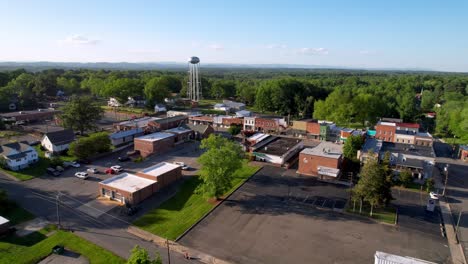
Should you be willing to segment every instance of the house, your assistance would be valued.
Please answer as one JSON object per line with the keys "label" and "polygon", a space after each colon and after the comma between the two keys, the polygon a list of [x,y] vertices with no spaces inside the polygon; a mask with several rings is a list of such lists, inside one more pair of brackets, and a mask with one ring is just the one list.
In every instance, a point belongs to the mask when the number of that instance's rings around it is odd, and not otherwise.
{"label": "house", "polygon": [[174,144],[178,144],[189,141],[189,140],[193,138],[193,131],[190,129],[184,126],[179,126],[179,127],[168,129],[169,130],[164,130],[165,133],[170,133],[175,135],[174,140]]}
{"label": "house", "polygon": [[153,154],[160,154],[165,152],[174,147],[175,139],[175,135],[171,133],[159,132],[154,133],[135,138],[134,141],[134,151],[140,151],[141,157],[146,157]]}
{"label": "house", "polygon": [[208,136],[210,135],[215,132],[215,131],[212,125],[199,125],[187,124],[186,126],[193,131],[193,135],[194,139],[199,140],[206,138],[210,137]]}
{"label": "house", "polygon": [[257,144],[252,147],[252,153],[257,161],[261,161],[271,163],[278,166],[284,166],[288,167],[294,163],[297,158],[297,154],[301,151],[304,145],[302,141],[298,139],[289,138],[273,136],[261,141]]}
{"label": "house", "polygon": [[468,145],[460,145],[459,150],[459,158],[463,161],[468,161]]}
{"label": "house", "polygon": [[146,103],[146,99],[144,97],[140,96],[130,96],[126,99],[128,99],[125,105],[133,107],[145,107]]}
{"label": "house", "polygon": [[244,103],[237,102],[229,100],[223,100],[223,104],[230,109],[237,111],[244,110],[246,106]]}
{"label": "house", "polygon": [[322,179],[337,179],[340,175],[341,171],[341,167],[343,159],[343,154],[342,145],[324,141],[318,145],[312,148],[306,148],[300,152],[299,157],[299,165],[297,173],[303,175],[314,176],[318,177]]}
{"label": "house", "polygon": [[154,112],[156,113],[167,112],[167,108],[163,105],[159,104],[156,104],[154,107]]}
{"label": "house", "polygon": [[13,112],[5,113],[1,113],[0,116],[3,120],[4,121],[18,122],[19,121],[30,122],[34,122],[48,120],[53,120],[55,115],[61,112],[53,109],[39,109],[37,110],[25,111]]}
{"label": "house", "polygon": [[69,144],[75,140],[75,135],[72,129],[66,129],[64,130],[46,133],[43,137],[41,141],[41,145],[48,151],[53,153],[57,153],[62,152],[68,149],[69,148]]}
{"label": "house", "polygon": [[141,128],[136,128],[134,129],[120,131],[110,134],[109,137],[113,146],[117,146],[129,143],[133,143],[134,139],[135,138],[143,135],[145,131]]}
{"label": "house", "polygon": [[122,105],[117,98],[111,97],[110,97],[108,101],[108,106],[111,107],[121,107]]}
{"label": "house", "polygon": [[221,111],[229,112],[232,109],[226,105],[222,103],[217,103],[219,104],[215,104],[213,108],[214,110]]}
{"label": "house", "polygon": [[11,170],[19,170],[27,167],[31,164],[36,163],[39,159],[38,153],[37,153],[36,149],[31,146],[25,142],[16,142],[12,143],[5,144],[0,146],[0,156],[5,159],[5,166]]}
{"label": "house", "polygon": [[181,166],[172,163],[162,162],[138,172],[134,174],[128,173],[123,173],[99,182],[99,193],[101,196],[110,198],[124,204],[130,204],[135,205],[150,197],[155,193],[161,190],[182,177]]}
{"label": "house", "polygon": [[252,116],[252,112],[247,110],[242,110],[235,112],[235,113],[237,117],[248,117]]}
{"label": "house", "polygon": [[7,233],[9,231],[10,225],[10,221],[7,219],[1,216],[0,217],[0,237],[3,234]]}

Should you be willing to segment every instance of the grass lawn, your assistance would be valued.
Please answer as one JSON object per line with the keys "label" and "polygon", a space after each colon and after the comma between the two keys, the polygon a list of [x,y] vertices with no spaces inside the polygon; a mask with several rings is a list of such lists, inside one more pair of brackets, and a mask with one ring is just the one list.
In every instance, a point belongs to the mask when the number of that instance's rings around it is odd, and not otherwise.
{"label": "grass lawn", "polygon": [[396,216],[396,209],[392,207],[380,208],[374,208],[372,218],[370,215],[370,206],[366,205],[363,205],[362,212],[360,215],[359,210],[359,205],[360,204],[356,203],[356,209],[357,210],[353,211],[353,205],[351,202],[346,210],[349,213],[355,214],[371,218],[381,222],[392,224],[395,224]]}
{"label": "grass lawn", "polygon": [[[207,201],[207,199],[200,194],[195,193],[196,188],[203,182],[199,177],[194,176],[185,181],[181,188],[175,196],[163,203],[160,207],[150,211],[146,214],[134,222],[134,225],[164,238],[174,240],[194,224],[202,217],[212,209],[215,205]],[[249,166],[246,161],[243,166],[236,174],[232,182],[232,188],[225,194],[227,195],[232,192],[258,169],[257,167]]]}
{"label": "grass lawn", "polygon": [[47,238],[46,234],[55,229],[52,225],[37,232],[32,233],[24,237],[19,237],[12,235],[0,239],[0,263],[13,263],[17,264],[28,263],[36,263],[50,254],[52,249],[56,245],[64,245],[68,249],[78,253],[84,256],[92,263],[123,263],[126,261],[118,256],[69,232],[63,231],[58,231]]}
{"label": "grass lawn", "polygon": [[9,202],[7,208],[0,208],[0,215],[8,219],[9,220],[11,225],[15,225],[22,222],[30,220],[34,218],[34,215],[24,209],[13,202]]}

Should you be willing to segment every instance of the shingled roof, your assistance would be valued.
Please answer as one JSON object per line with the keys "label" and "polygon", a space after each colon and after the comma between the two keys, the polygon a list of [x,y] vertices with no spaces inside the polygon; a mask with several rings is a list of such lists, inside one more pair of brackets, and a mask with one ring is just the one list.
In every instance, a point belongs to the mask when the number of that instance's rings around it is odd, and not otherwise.
{"label": "shingled roof", "polygon": [[50,140],[52,144],[57,145],[61,145],[70,143],[74,141],[75,137],[75,135],[72,129],[64,129],[66,130],[52,132],[46,133],[45,136],[46,137]]}

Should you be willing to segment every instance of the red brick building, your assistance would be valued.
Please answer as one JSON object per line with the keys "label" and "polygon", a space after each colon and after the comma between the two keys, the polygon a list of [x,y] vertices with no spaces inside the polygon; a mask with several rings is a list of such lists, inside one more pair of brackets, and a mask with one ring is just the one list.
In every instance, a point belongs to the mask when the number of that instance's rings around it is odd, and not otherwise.
{"label": "red brick building", "polygon": [[140,137],[134,139],[134,150],[139,151],[142,157],[146,157],[152,154],[160,154],[174,147],[175,141],[175,135],[170,133],[159,132],[150,134]]}
{"label": "red brick building", "polygon": [[114,176],[99,183],[99,191],[100,195],[122,203],[137,204],[174,182],[182,177],[181,167],[179,165],[163,162],[150,167],[138,172],[135,174],[125,173]]}
{"label": "red brick building", "polygon": [[176,116],[168,117],[155,120],[152,121],[148,123],[150,130],[151,131],[155,132],[169,129],[177,127],[188,122],[188,116],[182,115],[178,115]]}
{"label": "red brick building", "polygon": [[386,142],[395,142],[395,140],[396,128],[397,128],[395,123],[387,122],[380,122],[375,126],[376,132],[375,138]]}
{"label": "red brick building", "polygon": [[314,135],[320,135],[320,124],[317,122],[308,122],[306,127],[307,133]]}
{"label": "red brick building", "polygon": [[243,119],[245,118],[241,117],[234,117],[232,118],[223,118],[222,121],[222,125],[228,127],[234,125],[242,126],[244,121]]}
{"label": "red brick building", "polygon": [[300,152],[299,157],[299,165],[297,173],[303,175],[314,176],[322,178],[331,179],[336,179],[340,176],[341,171],[340,171],[343,158],[342,149],[342,145],[335,144],[330,142],[322,142],[314,148],[306,148]]}
{"label": "red brick building", "polygon": [[164,132],[173,134],[175,135],[174,142],[175,144],[179,144],[185,142],[186,142],[194,137],[193,135],[193,131],[192,130],[185,127],[186,126],[180,126],[182,127],[178,127],[166,130]]}

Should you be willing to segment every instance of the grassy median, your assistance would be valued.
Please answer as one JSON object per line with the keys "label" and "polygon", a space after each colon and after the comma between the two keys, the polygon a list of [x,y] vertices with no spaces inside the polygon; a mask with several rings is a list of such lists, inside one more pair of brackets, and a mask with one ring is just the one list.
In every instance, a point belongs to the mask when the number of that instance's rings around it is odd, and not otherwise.
{"label": "grassy median", "polygon": [[380,222],[391,224],[395,224],[396,218],[397,217],[396,213],[396,209],[392,207],[378,207],[373,209],[373,213],[371,217],[370,214],[370,206],[366,205],[363,206],[362,211],[363,212],[359,213],[359,205],[360,204],[356,203],[356,207],[354,211],[352,205],[345,210],[349,213],[350,213],[363,216],[374,219]]}
{"label": "grassy median", "polygon": [[52,225],[37,232],[32,233],[24,237],[19,237],[12,235],[0,239],[0,263],[8,263],[23,264],[36,263],[51,254],[52,248],[56,245],[63,245],[67,249],[80,254],[87,258],[92,263],[125,263],[124,259],[69,232],[63,231],[57,231],[48,237],[45,235],[48,233],[53,232],[55,228]]}
{"label": "grassy median", "polygon": [[[161,237],[174,240],[182,234],[213,208],[215,204],[208,202],[207,199],[200,194],[195,193],[196,188],[203,182],[199,177],[194,176],[185,181],[180,189],[175,196],[163,203],[160,207],[150,211],[146,214],[134,222],[134,225]],[[258,170],[258,167],[250,166],[245,162],[242,168],[237,171],[232,182],[232,188],[224,195],[228,195]]]}

